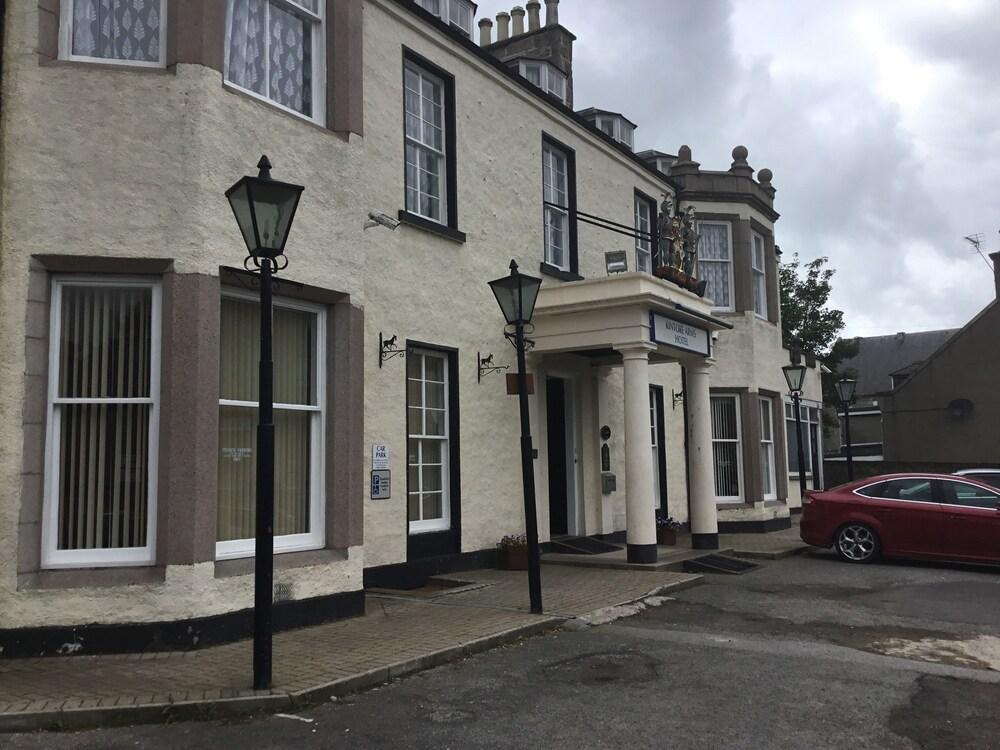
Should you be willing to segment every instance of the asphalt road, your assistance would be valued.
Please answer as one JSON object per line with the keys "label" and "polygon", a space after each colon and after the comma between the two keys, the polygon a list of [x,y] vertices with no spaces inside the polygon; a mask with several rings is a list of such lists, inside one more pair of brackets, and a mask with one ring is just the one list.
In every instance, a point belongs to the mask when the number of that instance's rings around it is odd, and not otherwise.
{"label": "asphalt road", "polygon": [[944,749],[1000,747],[1000,572],[954,567],[888,563],[862,567],[840,563],[830,555],[816,554],[767,563],[743,576],[719,576],[637,616],[609,625],[539,637],[408,678],[383,688],[283,718],[271,717],[234,723],[193,723],[102,730],[73,734],[0,736],[0,747],[16,750],[31,748],[395,748],[829,748]]}

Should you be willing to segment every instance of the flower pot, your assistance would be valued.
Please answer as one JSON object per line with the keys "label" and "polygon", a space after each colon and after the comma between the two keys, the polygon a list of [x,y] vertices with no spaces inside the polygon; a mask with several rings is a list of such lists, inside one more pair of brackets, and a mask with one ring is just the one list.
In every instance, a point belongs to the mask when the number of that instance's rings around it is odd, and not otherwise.
{"label": "flower pot", "polygon": [[504,570],[528,570],[528,546],[522,546],[520,547],[503,547],[498,549],[498,568]]}
{"label": "flower pot", "polygon": [[676,546],[677,542],[677,534],[676,529],[661,527],[657,529],[657,544],[663,546]]}

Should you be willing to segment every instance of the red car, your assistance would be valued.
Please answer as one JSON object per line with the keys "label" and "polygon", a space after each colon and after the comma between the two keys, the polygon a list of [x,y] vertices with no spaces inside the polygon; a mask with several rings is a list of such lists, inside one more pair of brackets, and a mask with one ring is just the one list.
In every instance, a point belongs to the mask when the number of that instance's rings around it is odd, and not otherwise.
{"label": "red car", "polygon": [[954,475],[913,473],[885,475],[852,482],[826,491],[809,491],[803,510],[800,534],[805,543],[820,547],[834,547],[843,560],[856,563],[869,563],[880,555],[1000,564],[1000,490],[981,481]]}

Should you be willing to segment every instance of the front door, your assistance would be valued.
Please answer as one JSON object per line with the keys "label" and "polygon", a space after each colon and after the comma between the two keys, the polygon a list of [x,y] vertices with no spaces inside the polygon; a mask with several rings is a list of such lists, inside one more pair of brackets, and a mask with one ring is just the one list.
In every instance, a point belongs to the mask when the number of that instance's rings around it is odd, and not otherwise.
{"label": "front door", "polygon": [[568,412],[567,383],[563,378],[547,377],[546,382],[547,424],[548,487],[550,530],[550,536],[565,535],[569,533],[569,484],[568,480],[570,471],[568,431]]}

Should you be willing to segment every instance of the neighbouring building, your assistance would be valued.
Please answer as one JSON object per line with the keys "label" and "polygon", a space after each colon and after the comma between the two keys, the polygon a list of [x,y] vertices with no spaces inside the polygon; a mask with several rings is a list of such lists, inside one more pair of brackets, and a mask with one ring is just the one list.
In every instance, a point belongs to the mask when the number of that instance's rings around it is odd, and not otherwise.
{"label": "neighbouring building", "polygon": [[[192,647],[246,635],[252,601],[258,280],[243,267],[246,250],[223,192],[267,153],[277,178],[306,186],[275,290],[276,495],[275,622],[281,627],[360,613],[366,585],[414,586],[433,572],[492,564],[499,538],[524,531],[516,403],[501,373],[483,368],[483,359],[512,371],[513,354],[487,282],[505,274],[510,260],[543,279],[531,331],[532,423],[542,542],[590,535],[623,544],[634,561],[655,559],[655,510],[686,523],[695,546],[713,549],[727,523],[762,529],[785,523],[799,493],[789,477],[787,416],[777,303],[774,190],[765,169],[755,179],[740,146],[728,172],[702,172],[684,148],[669,165],[634,153],[623,115],[572,108],[572,34],[559,24],[557,0],[547,0],[544,27],[538,1],[500,16],[496,41],[485,18],[477,45],[472,39],[476,5],[462,0],[161,0],[36,0],[6,7],[2,69],[0,221],[3,452],[0,456],[0,645],[5,655]],[[663,278],[659,218],[696,209],[701,244],[689,270],[702,284],[693,291]],[[369,482],[376,444],[393,473],[389,498],[372,498]],[[609,274],[607,252],[626,251],[628,272]],[[813,366],[804,397],[818,406],[819,378]]]}

